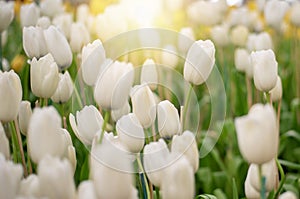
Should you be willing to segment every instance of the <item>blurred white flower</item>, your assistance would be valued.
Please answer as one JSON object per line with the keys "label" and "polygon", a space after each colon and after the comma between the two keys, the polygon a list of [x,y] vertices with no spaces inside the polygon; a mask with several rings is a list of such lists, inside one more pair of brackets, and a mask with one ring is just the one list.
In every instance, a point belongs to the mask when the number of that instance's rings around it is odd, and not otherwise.
{"label": "blurred white flower", "polygon": [[17,116],[19,109],[20,103],[22,99],[22,87],[20,79],[18,75],[12,70],[8,72],[2,72],[0,69],[0,121],[3,122],[8,122],[12,121],[17,118]]}
{"label": "blurred white flower", "polygon": [[40,17],[37,21],[36,26],[41,28],[43,29],[47,29],[51,24],[50,18],[45,16]]}
{"label": "blurred white flower", "polygon": [[22,180],[20,184],[19,195],[23,195],[22,196],[31,198],[32,197],[38,197],[40,194],[40,185],[38,176],[35,174],[30,174],[27,178],[23,179]]}
{"label": "blurred white flower", "polygon": [[40,2],[40,6],[41,12],[42,14],[47,16],[51,18],[52,18],[59,14],[63,13],[64,9],[63,3],[62,0],[43,0]]}
{"label": "blurred white flower", "polygon": [[218,46],[223,47],[227,45],[228,45],[229,41],[229,26],[226,24],[220,24],[222,25],[217,25],[212,28],[210,33],[211,35],[212,41]]}
{"label": "blurred white flower", "polygon": [[8,138],[7,138],[3,127],[1,121],[0,124],[0,154],[1,154],[8,160],[10,157],[10,153],[9,142]]}
{"label": "blurred white flower", "polygon": [[177,50],[174,45],[167,45],[163,47],[161,53],[161,64],[165,67],[175,68],[177,66],[179,59],[178,55]]}
{"label": "blurred white flower", "polygon": [[242,25],[238,25],[233,28],[232,29],[230,33],[231,42],[235,45],[243,47],[246,45],[248,37],[249,31],[247,27]]}
{"label": "blurred white flower", "polygon": [[154,96],[151,90],[148,85],[144,84],[140,85],[137,85],[132,88],[130,96],[131,96],[132,108],[133,113],[134,113],[144,128],[148,128],[154,123],[156,116],[156,104]]}
{"label": "blurred white flower", "polygon": [[31,117],[32,113],[31,105],[29,101],[22,101],[20,104],[18,116],[18,120],[21,133],[26,136],[27,134],[29,122]]}
{"label": "blurred white flower", "polygon": [[104,64],[109,64],[105,62],[105,50],[103,47],[102,42],[98,39],[90,43],[83,47],[82,52],[82,56],[81,67],[83,79],[86,84],[90,86],[94,86],[96,82],[100,72],[104,70]]}
{"label": "blurred white flower", "polygon": [[297,199],[297,197],[295,193],[291,191],[289,191],[282,193],[279,197],[279,199]]}
{"label": "blurred white flower", "polygon": [[10,1],[8,2],[4,1],[0,1],[0,33],[1,33],[8,28],[8,27],[12,21],[14,17],[14,2]]}
{"label": "blurred white flower", "polygon": [[24,27],[31,26],[35,26],[40,15],[40,10],[38,6],[34,3],[29,3],[31,4],[22,4],[21,7],[20,12],[20,16],[21,26]]}
{"label": "blurred white flower", "polygon": [[130,111],[131,108],[128,101],[126,101],[122,108],[113,110],[111,110],[111,116],[114,121],[116,121],[120,119],[123,115],[126,115],[131,112]]}
{"label": "blurred white flower", "polygon": [[47,47],[45,39],[43,33],[43,29],[40,27],[36,27],[31,26],[27,27],[24,27],[23,30],[23,47],[26,54],[29,58],[33,58],[34,57],[39,58],[47,54]]}
{"label": "blurred white flower", "polygon": [[295,2],[292,6],[290,13],[290,20],[292,24],[298,27],[300,26],[300,2]]}
{"label": "blurred white flower", "polygon": [[130,63],[116,61],[107,66],[98,78],[94,91],[94,97],[97,104],[101,107],[107,109],[118,109],[122,107],[128,99],[129,94],[134,78],[134,74],[133,65]]}
{"label": "blurred white flower", "polygon": [[76,22],[71,25],[70,40],[70,45],[73,52],[77,53],[81,52],[82,47],[88,43],[90,42],[90,37],[89,33],[87,29],[84,25],[85,24],[79,23],[81,22]]}
{"label": "blurred white flower", "polygon": [[[247,176],[244,184],[245,194],[247,198],[248,199],[260,199],[260,192],[258,191],[251,185],[250,180],[250,175],[247,174]],[[255,174],[258,175],[258,174],[259,173]],[[249,169],[248,172],[249,174]]]}
{"label": "blurred white flower", "polygon": [[273,49],[273,45],[271,37],[267,32],[262,32],[258,34],[251,34],[248,36],[247,45],[247,49],[250,51],[248,52],[255,51],[264,50]]}
{"label": "blurred white flower", "polygon": [[54,25],[60,29],[68,40],[69,38],[70,40],[71,28],[73,20],[73,18],[72,14],[66,13],[62,13],[62,14],[55,16],[53,20],[52,21],[53,25]]}
{"label": "blurred white flower", "polygon": [[97,199],[97,197],[95,187],[93,181],[89,180],[85,180],[87,181],[83,181],[79,184],[78,189],[78,197],[76,198],[81,199]]}
{"label": "blurred white flower", "polygon": [[63,198],[70,199],[75,198],[75,184],[73,178],[73,173],[71,165],[67,159],[61,159],[57,157],[53,157],[48,155],[42,159],[38,165],[37,172],[39,178],[40,184],[40,191],[41,195],[50,199],[54,199]]}
{"label": "blurred white flower", "polygon": [[116,130],[118,134],[120,141],[129,151],[133,153],[137,153],[141,151],[144,145],[145,141],[145,136],[143,128],[138,119],[133,112],[123,116],[117,121],[116,126]]}
{"label": "blurred white flower", "polygon": [[7,199],[13,199],[17,196],[20,185],[21,177],[22,179],[23,173],[22,166],[19,164],[14,164],[14,163],[10,161],[6,161],[4,156],[0,152],[0,177],[1,175],[0,182],[0,198]]}
{"label": "blurred white flower", "polygon": [[142,85],[144,83],[149,85],[149,86],[152,90],[156,88],[158,83],[158,79],[157,66],[154,61],[153,59],[147,59],[143,64],[142,68],[141,69],[141,74],[140,81]]}
{"label": "blurred white flower", "polygon": [[77,111],[76,114],[76,121],[75,123],[75,118],[73,114],[70,114],[69,117],[70,124],[73,130],[73,131],[80,141],[84,143],[86,145],[91,145],[94,137],[97,132],[97,131],[101,130],[103,122],[103,118],[99,111],[92,105],[88,106],[85,106],[81,111]]}
{"label": "blurred white flower", "polygon": [[249,163],[262,164],[269,161],[275,157],[277,153],[278,147],[278,131],[276,123],[276,115],[273,109],[270,104],[264,105],[260,104],[256,104],[251,107],[249,114],[235,119],[235,125],[236,129],[239,148],[242,155]]}
{"label": "blurred white flower", "polygon": [[87,19],[88,19],[90,15],[90,11],[89,6],[88,4],[79,4],[81,5],[77,6],[76,15],[76,21],[81,23],[85,25],[87,25]]}
{"label": "blurred white flower", "polygon": [[243,6],[240,7],[231,11],[228,16],[227,20],[230,26],[234,26],[241,25],[245,26],[250,29],[252,29],[258,17],[258,15],[256,12],[252,11],[250,11],[247,7]]}
{"label": "blurred white flower", "polygon": [[184,66],[184,79],[191,83],[196,84],[194,85],[199,85],[205,82],[208,78],[212,70],[215,63],[215,47],[213,43],[209,40],[198,40],[191,46],[188,52]]}
{"label": "blurred white flower", "polygon": [[275,87],[271,90],[268,92],[272,95],[271,96],[272,101],[279,101],[282,97],[282,82],[280,76],[277,76],[277,79]]}
{"label": "blurred white flower", "polygon": [[237,48],[235,51],[234,56],[235,66],[238,71],[245,72],[248,78],[252,78],[253,76],[253,67],[251,63],[250,56],[249,52],[245,49],[241,48]]}
{"label": "blurred white flower", "polygon": [[253,52],[251,54],[251,60],[253,68],[253,73],[254,83],[257,89],[264,92],[268,92],[276,86],[277,77],[278,73],[278,64],[276,60],[275,55],[273,51],[269,49],[270,50],[265,50]]}
{"label": "blurred white flower", "polygon": [[38,60],[34,57],[31,62],[30,73],[30,77],[31,89],[34,95],[38,97],[46,98],[50,98],[55,92],[57,88],[59,81],[59,76],[58,67],[51,54],[47,54]]}
{"label": "blurred white flower", "polygon": [[178,36],[178,48],[180,52],[186,53],[191,46],[195,40],[195,37],[193,29],[190,27],[185,27],[181,29]]}
{"label": "blurred white flower", "polygon": [[70,76],[68,71],[67,70],[64,74],[60,73],[59,74],[59,80],[57,88],[54,94],[51,98],[54,102],[58,103],[62,103],[67,102],[70,98],[73,92],[74,88],[73,82]]}
{"label": "blurred white flower", "polygon": [[7,31],[8,30],[4,30],[1,34],[0,32],[1,36],[1,43],[3,49],[5,45],[6,45],[8,36]]}
{"label": "blurred white flower", "polygon": [[281,26],[281,24],[285,15],[289,8],[289,4],[287,2],[278,0],[270,0],[266,2],[264,9],[264,17],[267,24],[278,30],[280,30]]}
{"label": "blurred white flower", "polygon": [[52,25],[45,29],[44,32],[44,37],[46,42],[47,48],[49,53],[51,53],[55,61],[60,68],[61,70],[67,68],[71,65],[72,61],[72,52],[68,42],[65,36],[59,31],[57,27],[56,27]]}

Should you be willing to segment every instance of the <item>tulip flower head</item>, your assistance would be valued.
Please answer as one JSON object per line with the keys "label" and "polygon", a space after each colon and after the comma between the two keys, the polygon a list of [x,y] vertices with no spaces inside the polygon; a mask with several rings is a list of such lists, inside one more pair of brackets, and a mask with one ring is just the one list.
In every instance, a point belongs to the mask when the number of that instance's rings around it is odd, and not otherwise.
{"label": "tulip flower head", "polygon": [[14,17],[14,2],[12,2],[0,1],[0,33],[1,33],[8,28],[8,27],[12,21]]}

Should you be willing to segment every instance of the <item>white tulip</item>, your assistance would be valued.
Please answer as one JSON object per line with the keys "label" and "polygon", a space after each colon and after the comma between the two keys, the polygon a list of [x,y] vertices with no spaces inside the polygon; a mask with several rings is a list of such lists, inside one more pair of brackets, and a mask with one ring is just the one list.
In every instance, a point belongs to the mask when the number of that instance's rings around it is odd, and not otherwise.
{"label": "white tulip", "polygon": [[257,89],[261,91],[267,92],[274,88],[276,85],[277,78],[278,72],[278,64],[276,60],[274,52],[271,50],[261,50],[263,51],[259,51],[253,52],[251,54],[251,60],[253,68],[253,73],[254,83]]}
{"label": "white tulip", "polygon": [[89,33],[87,29],[84,25],[84,24],[77,22],[78,23],[74,23],[71,25],[70,40],[70,45],[73,52],[77,53],[81,52],[82,47],[88,43],[90,42],[90,37]]}
{"label": "white tulip", "polygon": [[178,36],[178,48],[180,52],[186,53],[192,44],[195,40],[195,37],[193,29],[189,27],[185,27],[181,29]]}
{"label": "white tulip", "polygon": [[48,51],[49,52],[51,53],[55,61],[60,68],[61,69],[65,69],[69,67],[71,65],[72,61],[72,52],[68,42],[65,36],[59,31],[57,27],[51,25],[48,29],[44,30],[44,36],[46,43]]}
{"label": "white tulip", "polygon": [[88,46],[84,46],[82,50],[82,59],[81,66],[83,79],[86,84],[90,86],[94,86],[96,82],[100,72],[104,68],[103,64],[108,64],[106,63],[105,62],[105,50],[103,47],[102,42],[98,39],[90,43],[86,45]]}
{"label": "white tulip", "polygon": [[48,28],[51,24],[51,22],[49,18],[50,17],[43,16],[41,17],[37,20],[36,27],[39,27],[43,29],[43,30]]}
{"label": "white tulip", "polygon": [[36,164],[44,157],[49,154],[50,155],[61,157],[64,155],[66,148],[65,144],[66,142],[66,138],[63,131],[61,131],[61,120],[60,116],[54,107],[47,107],[43,108],[35,108],[31,117],[28,129],[27,135],[29,152],[32,159]]}
{"label": "white tulip", "polygon": [[227,45],[228,45],[229,41],[228,30],[229,32],[229,26],[227,24],[223,24],[221,25],[217,25],[212,28],[210,33],[213,41],[217,46],[223,47]]}
{"label": "white tulip", "polygon": [[40,4],[41,13],[44,15],[48,16],[48,17],[52,18],[61,13],[63,13],[64,9],[63,7],[62,0],[42,0]]}
{"label": "white tulip", "polygon": [[0,1],[0,33],[1,33],[8,28],[8,27],[12,21],[14,17],[14,2],[9,1],[11,2]]}
{"label": "white tulip", "polygon": [[43,33],[43,29],[40,27],[36,27],[31,26],[27,27],[24,27],[23,30],[23,47],[26,54],[29,58],[33,58],[34,57],[39,58],[47,54],[47,47],[45,39]]}
{"label": "white tulip", "polygon": [[73,18],[72,14],[66,13],[65,13],[55,16],[53,20],[52,21],[53,25],[54,25],[60,29],[68,40],[69,38],[70,40],[71,28],[73,20]]}
{"label": "white tulip", "polygon": [[187,81],[196,85],[199,85],[205,82],[208,78],[212,70],[215,63],[215,48],[213,43],[209,40],[198,40],[191,46],[187,54],[187,57],[184,66],[184,77]]}
{"label": "white tulip", "polygon": [[117,122],[116,125],[116,130],[118,134],[120,140],[129,151],[133,153],[137,153],[141,151],[144,145],[145,141],[145,136],[143,128],[140,123],[138,119],[135,115],[134,113],[130,113],[127,115],[122,116]]}
{"label": "white tulip", "polygon": [[251,63],[250,56],[249,52],[245,49],[241,48],[236,48],[234,56],[235,66],[238,71],[245,72],[248,78],[252,78],[253,76],[253,67]]}
{"label": "white tulip", "polygon": [[177,52],[177,49],[172,45],[167,45],[163,47],[161,53],[161,62],[164,67],[166,67],[175,68],[177,65],[179,60],[179,56]]}
{"label": "white tulip", "polygon": [[253,28],[254,23],[257,17],[258,17],[256,12],[251,12],[247,7],[243,6],[242,6],[239,8],[235,9],[231,11],[227,19],[231,27],[239,25],[242,25],[248,27],[249,29]]}
{"label": "white tulip", "polygon": [[248,52],[255,51],[264,50],[273,49],[273,45],[271,37],[267,32],[262,32],[258,34],[251,34],[248,36],[247,45],[247,49],[250,51]]}
{"label": "white tulip", "polygon": [[186,131],[181,135],[175,135],[172,140],[172,145],[171,149],[172,153],[174,152],[180,156],[182,155],[186,156],[187,159],[192,167],[194,172],[195,172],[198,170],[199,164],[199,154],[196,139],[195,141],[195,136],[192,132],[188,131]]}
{"label": "white tulip", "polygon": [[30,174],[29,176],[21,181],[20,186],[19,195],[30,197],[36,197],[40,195],[40,185],[38,176],[34,174]]}
{"label": "white tulip", "polygon": [[94,96],[95,100],[100,107],[107,109],[119,109],[124,105],[128,98],[131,87],[133,83],[134,77],[133,65],[130,63],[116,61],[111,64],[107,66],[98,78],[94,91]]}
{"label": "white tulip", "polygon": [[111,110],[111,116],[114,121],[116,121],[120,119],[123,115],[128,115],[126,114],[130,113],[131,108],[128,101],[126,101],[126,102],[123,106],[123,107],[119,109]]}
{"label": "white tulip", "polygon": [[10,161],[6,161],[4,156],[0,152],[0,177],[1,175],[0,182],[0,198],[7,199],[14,199],[17,195],[19,188],[21,179],[23,175],[22,165],[18,164],[14,164],[14,163]]}
{"label": "white tulip", "polygon": [[1,121],[0,124],[0,154],[1,154],[7,159],[11,158],[10,157],[10,151],[8,138],[7,138],[3,127]]}
{"label": "white tulip", "polygon": [[77,111],[76,114],[76,121],[75,123],[75,118],[73,114],[69,114],[69,120],[72,128],[75,134],[81,142],[82,142],[86,145],[91,145],[92,141],[94,137],[97,132],[98,131],[102,129],[103,119],[103,118],[99,111],[92,105],[88,106],[85,106],[81,111]]}
{"label": "white tulip", "polygon": [[289,8],[289,4],[288,3],[284,1],[274,0],[269,0],[271,1],[267,1],[265,6],[264,9],[264,17],[267,24],[273,27],[278,30],[279,30],[284,17]]}
{"label": "white tulip", "polygon": [[76,18],[77,22],[80,22],[86,25],[87,19],[88,19],[90,15],[90,11],[89,6],[88,4],[81,4],[77,7],[76,14]]}
{"label": "white tulip", "polygon": [[137,85],[132,88],[131,95],[132,108],[133,112],[137,117],[144,128],[148,128],[154,123],[156,116],[156,104],[154,96],[151,90],[148,85],[143,84],[141,85]]}
{"label": "white tulip", "polygon": [[194,176],[193,169],[188,161],[185,156],[181,156],[181,157],[174,159],[172,164],[166,169],[163,177],[162,180],[161,190],[163,199],[192,199],[194,198],[195,190],[195,181]]}
{"label": "white tulip", "polygon": [[295,193],[291,191],[289,191],[282,193],[279,197],[279,199],[297,199],[297,197]]}
{"label": "white tulip", "polygon": [[275,87],[271,90],[268,92],[272,95],[271,96],[272,101],[279,101],[282,97],[282,82],[280,76],[277,76],[277,79]]}
{"label": "white tulip", "polygon": [[70,163],[66,158],[62,160],[57,157],[53,157],[48,155],[42,159],[38,165],[37,171],[40,183],[40,189],[41,195],[50,199],[54,199],[61,198],[71,199],[75,198],[75,184],[73,178],[73,172]]}
{"label": "white tulip", "polygon": [[97,199],[95,187],[93,181],[89,180],[81,182],[79,186],[78,187],[78,197],[76,198],[81,199]]}
{"label": "white tulip", "polygon": [[29,3],[31,4],[25,4],[21,5],[20,14],[20,19],[22,28],[23,27],[31,26],[35,26],[40,15],[40,11],[38,6],[34,3]]}
{"label": "white tulip", "polygon": [[276,115],[273,109],[270,104],[264,105],[260,104],[256,104],[251,107],[249,114],[235,119],[235,124],[237,135],[239,148],[242,155],[249,163],[262,164],[269,161],[275,157],[277,153],[278,147],[278,131],[276,123]]}
{"label": "white tulip", "polygon": [[158,82],[158,78],[157,67],[153,59],[147,59],[143,64],[141,71],[141,74],[140,81],[142,85],[144,83],[149,85],[151,89],[155,89],[157,86]]}
{"label": "white tulip", "polygon": [[168,161],[167,160],[170,154],[169,150],[167,145],[163,139],[159,139],[159,141],[155,142],[151,142],[144,147],[143,154],[143,158],[144,168],[147,175],[152,184],[158,187],[162,186],[161,185],[161,182],[164,177],[164,171],[168,165]]}
{"label": "white tulip", "polygon": [[[247,176],[244,184],[245,194],[247,198],[248,199],[260,199],[260,192],[258,191],[251,185],[250,180],[250,175],[247,174]],[[249,169],[248,172],[249,174]]]}
{"label": "white tulip", "polygon": [[230,34],[231,42],[235,45],[240,46],[242,47],[246,45],[249,33],[249,31],[247,27],[242,25],[239,25],[235,27],[231,30]]}
{"label": "white tulip", "polygon": [[29,122],[31,117],[32,113],[31,105],[29,101],[22,101],[20,104],[19,112],[18,116],[18,120],[21,133],[26,136],[27,134]]}
{"label": "white tulip", "polygon": [[60,73],[59,74],[59,82],[56,90],[54,94],[51,98],[54,102],[58,103],[62,103],[67,102],[70,98],[73,92],[74,88],[73,82],[70,76],[68,71],[67,70],[64,74]]}
{"label": "white tulip", "polygon": [[160,134],[161,137],[171,137],[174,135],[179,134],[181,129],[179,116],[178,112],[176,108],[170,101],[166,100],[165,100],[157,104],[157,114],[158,126],[158,130]]}
{"label": "white tulip", "polygon": [[290,15],[290,19],[291,23],[297,27],[299,27],[300,25],[300,4],[299,2],[295,2],[292,6]]}
{"label": "white tulip", "polygon": [[18,75],[12,70],[8,72],[4,72],[0,71],[0,121],[5,122],[13,121],[13,120],[17,118],[17,116],[19,109],[20,104],[22,97],[22,87],[20,79]]}
{"label": "white tulip", "polygon": [[51,54],[48,54],[38,60],[34,57],[31,62],[30,72],[31,82],[31,89],[34,95],[38,97],[46,98],[50,98],[55,92],[57,88],[59,81],[59,76],[58,67]]}

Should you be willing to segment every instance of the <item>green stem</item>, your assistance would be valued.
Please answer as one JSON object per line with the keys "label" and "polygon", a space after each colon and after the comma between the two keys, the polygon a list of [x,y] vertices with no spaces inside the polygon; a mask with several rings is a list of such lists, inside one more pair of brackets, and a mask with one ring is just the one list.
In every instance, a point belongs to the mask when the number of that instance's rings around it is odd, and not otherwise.
{"label": "green stem", "polygon": [[44,98],[44,99],[43,103],[44,101],[43,107],[47,107],[48,105],[48,98]]}
{"label": "green stem", "polygon": [[147,198],[149,199],[151,198],[150,193],[148,182],[146,177],[144,169],[140,158],[140,154],[138,152],[137,157],[137,161],[140,171],[141,171],[144,178],[146,188]]}
{"label": "green stem", "polygon": [[104,121],[102,125],[102,128],[100,138],[99,143],[103,143],[102,142],[104,136],[104,132],[106,128],[106,126],[108,122],[110,114],[109,113],[111,112],[107,111],[105,112]]}
{"label": "green stem", "polygon": [[159,188],[160,187],[155,187],[156,197],[156,199],[160,199]]}
{"label": "green stem", "polygon": [[74,89],[77,100],[79,104],[81,110],[83,107],[83,105],[79,94],[76,86],[75,85]]}
{"label": "green stem", "polygon": [[189,102],[191,97],[192,89],[193,91],[193,86],[190,86],[186,100],[183,109],[184,107],[182,118],[183,116],[182,123],[182,131],[184,131],[185,127],[186,116],[188,109]]}
{"label": "green stem", "polygon": [[25,100],[29,100],[29,80],[30,66],[27,64],[26,63],[24,70],[25,70],[24,73],[24,86],[23,84],[24,88],[24,98]]}
{"label": "green stem", "polygon": [[276,164],[279,170],[281,180],[278,188],[274,196],[274,199],[278,197],[283,187],[285,181],[285,177],[286,178],[282,167],[278,159],[276,157]]}
{"label": "green stem", "polygon": [[260,193],[261,199],[266,199],[266,197],[265,192],[266,194],[265,186],[266,180],[265,176],[262,175],[262,165],[258,165],[259,169],[259,177],[261,184],[261,188]]}
{"label": "green stem", "polygon": [[17,154],[18,152],[17,145],[18,147],[16,135],[14,132],[14,128],[11,124],[10,122],[9,124],[11,132],[12,140],[13,156],[13,161],[16,163],[18,163],[18,154]]}
{"label": "green stem", "polygon": [[27,154],[27,158],[28,172],[30,174],[34,173],[33,172],[31,161],[30,156],[28,144],[28,140],[26,140],[26,144]]}

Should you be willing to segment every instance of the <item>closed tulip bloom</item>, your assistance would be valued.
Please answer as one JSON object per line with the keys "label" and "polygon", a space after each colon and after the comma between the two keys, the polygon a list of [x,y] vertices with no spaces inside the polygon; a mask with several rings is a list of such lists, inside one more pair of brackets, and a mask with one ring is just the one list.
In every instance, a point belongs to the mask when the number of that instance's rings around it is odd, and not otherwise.
{"label": "closed tulip bloom", "polygon": [[90,43],[83,47],[82,52],[82,58],[81,67],[83,79],[86,84],[90,86],[94,86],[96,82],[100,72],[104,67],[105,66],[101,66],[105,63],[105,50],[103,46],[101,41],[98,39]]}
{"label": "closed tulip bloom", "polygon": [[25,4],[21,5],[20,15],[21,25],[23,27],[31,26],[35,26],[40,15],[40,11],[38,6],[34,3],[29,3],[31,4]]}
{"label": "closed tulip bloom", "polygon": [[47,47],[45,39],[43,33],[43,29],[40,27],[36,27],[31,26],[27,27],[24,27],[23,30],[23,47],[26,54],[29,58],[33,58],[34,57],[39,58],[47,54]]}
{"label": "closed tulip bloom", "polygon": [[181,29],[179,33],[180,33],[178,37],[178,48],[180,52],[182,52],[186,53],[195,40],[195,37],[193,29],[189,27],[185,27]]}
{"label": "closed tulip bloom", "polygon": [[186,60],[184,66],[184,77],[187,81],[196,85],[199,85],[205,82],[208,78],[212,70],[215,63],[215,48],[213,43],[209,40],[198,40],[191,46],[188,52]]}
{"label": "closed tulip bloom", "polygon": [[300,25],[300,4],[299,2],[295,2],[292,6],[290,15],[290,19],[291,23],[297,27],[299,27]]}
{"label": "closed tulip bloom", "polygon": [[20,184],[19,195],[21,195],[25,197],[36,197],[40,195],[40,185],[38,176],[35,174],[30,174],[27,178],[23,179]]}
{"label": "closed tulip bloom", "polygon": [[271,50],[263,50],[261,51],[252,52],[251,55],[251,60],[253,67],[253,71],[254,83],[257,89],[264,92],[268,92],[276,86],[277,77],[278,73],[278,64],[276,60],[274,52]]}
{"label": "closed tulip bloom", "polygon": [[267,24],[273,27],[278,30],[279,30],[284,17],[289,8],[289,7],[288,3],[284,1],[274,0],[269,0],[271,1],[267,1],[265,6],[264,9],[264,17],[266,21]]}
{"label": "closed tulip bloom", "polygon": [[161,64],[166,67],[175,68],[177,66],[179,59],[178,52],[177,54],[177,49],[172,45],[168,45],[164,46],[161,52]]}
{"label": "closed tulip bloom", "polygon": [[40,4],[41,12],[42,14],[47,16],[51,18],[52,18],[61,13],[63,13],[64,9],[64,7],[62,3],[62,0],[42,0]]}
{"label": "closed tulip bloom", "polygon": [[223,25],[218,25],[213,27],[211,30],[211,37],[214,43],[218,46],[223,47],[227,45],[228,45],[229,41],[228,32],[229,26],[226,24],[221,24]]}
{"label": "closed tulip bloom", "polygon": [[67,102],[70,98],[73,92],[74,88],[73,82],[70,76],[68,71],[67,70],[64,74],[60,73],[59,74],[59,82],[56,90],[54,94],[51,98],[54,102],[58,103],[62,103]]}
{"label": "closed tulip bloom", "polygon": [[75,184],[73,178],[73,172],[70,164],[67,159],[61,159],[57,157],[53,157],[48,155],[49,156],[44,157],[38,165],[37,171],[40,183],[40,189],[41,195],[50,199],[54,199],[61,198],[70,199],[75,198]]}
{"label": "closed tulip bloom", "polygon": [[116,61],[109,65],[108,65],[98,78],[94,91],[94,96],[95,100],[100,107],[107,109],[118,109],[122,107],[128,99],[129,93],[133,83],[134,77],[133,65],[130,63]]}
{"label": "closed tulip bloom", "polygon": [[126,102],[123,106],[123,107],[119,109],[111,110],[111,116],[114,121],[116,121],[120,119],[123,115],[128,115],[126,114],[130,113],[131,108],[128,101],[126,101]]}
{"label": "closed tulip bloom", "polygon": [[[248,199],[258,199],[262,198],[260,196],[260,192],[255,189],[250,182],[250,175],[247,174],[247,176],[244,184],[245,194],[247,198]],[[258,175],[258,174],[259,173],[255,174]],[[249,169],[248,172],[249,174]]]}
{"label": "closed tulip bloom", "polygon": [[179,134],[181,129],[179,116],[178,112],[176,108],[170,101],[166,100],[159,103],[158,102],[157,109],[158,131],[159,131],[161,137],[171,137],[174,135]]}
{"label": "closed tulip bloom", "polygon": [[242,155],[249,163],[262,164],[269,161],[275,157],[277,153],[278,147],[278,131],[276,123],[276,115],[273,109],[270,104],[264,105],[260,104],[256,104],[251,107],[249,114],[235,119],[235,124],[237,135],[239,148]]}
{"label": "closed tulip bloom", "polygon": [[297,197],[295,193],[291,191],[289,191],[282,193],[279,197],[279,199],[297,199]]}
{"label": "closed tulip bloom", "polygon": [[14,2],[10,2],[0,1],[0,33],[1,33],[8,28],[8,27],[12,21],[14,17]]}
{"label": "closed tulip bloom", "polygon": [[10,157],[10,151],[8,138],[7,138],[3,127],[1,121],[0,124],[0,154],[1,154],[7,159],[11,158]]}
{"label": "closed tulip bloom", "polygon": [[76,198],[81,199],[97,199],[97,197],[95,187],[93,181],[89,180],[87,180],[82,182],[81,182],[78,187],[78,197]]}
{"label": "closed tulip bloom", "polygon": [[195,139],[195,135],[191,132],[190,131],[186,131],[181,135],[175,135],[172,140],[172,145],[171,149],[172,153],[175,152],[178,154],[179,154],[179,156],[183,154],[187,159],[192,167],[194,172],[195,172],[198,170],[199,164],[199,156],[197,144]]}
{"label": "closed tulip bloom", "polygon": [[271,90],[270,91],[269,93],[271,94],[272,101],[279,101],[282,97],[282,82],[280,76],[277,76],[277,79],[275,87]]}
{"label": "closed tulip bloom", "polygon": [[89,5],[87,4],[79,4],[81,5],[77,6],[76,14],[76,18],[77,22],[80,22],[86,25],[86,21],[88,18],[90,14],[90,12]]}
{"label": "closed tulip bloom", "polygon": [[59,31],[57,27],[51,25],[48,29],[44,30],[44,35],[48,51],[52,54],[55,61],[62,71],[63,68],[64,69],[68,68],[72,62],[72,52],[68,42],[65,36]]}
{"label": "closed tulip bloom", "polygon": [[234,56],[235,66],[238,71],[245,72],[248,78],[252,78],[253,76],[253,67],[251,63],[250,56],[249,52],[245,49],[241,48],[236,48]]}
{"label": "closed tulip bloom", "polygon": [[54,107],[47,107],[43,108],[35,108],[31,117],[28,129],[27,135],[29,152],[32,160],[37,164],[41,159],[47,155],[62,157],[65,152],[65,148],[66,139],[64,134],[61,130],[61,120],[60,116]]}
{"label": "closed tulip bloom", "polygon": [[164,177],[164,171],[168,165],[168,161],[167,160],[170,154],[169,150],[167,145],[163,139],[159,139],[159,141],[155,142],[151,142],[144,147],[143,154],[143,158],[144,168],[147,175],[152,184],[158,187],[162,186],[161,185],[161,182]]}
{"label": "closed tulip bloom", "polygon": [[53,25],[54,25],[60,29],[68,40],[70,39],[71,29],[72,24],[73,20],[73,18],[72,14],[66,13],[62,13],[62,14],[55,16],[52,21]]}
{"label": "closed tulip bloom", "polygon": [[41,17],[37,20],[36,27],[39,27],[43,29],[47,29],[51,24],[51,22],[49,18],[50,17],[43,16]]}
{"label": "closed tulip bloom", "polygon": [[31,105],[29,101],[22,101],[20,104],[19,112],[18,117],[19,126],[22,134],[26,136],[27,134],[29,122],[31,117],[32,113]]}
{"label": "closed tulip bloom", "polygon": [[19,112],[19,107],[22,97],[22,87],[20,79],[18,75],[12,70],[8,72],[4,72],[0,71],[0,121],[5,122],[13,121],[13,120],[17,118],[18,110]]}
{"label": "closed tulip bloom", "polygon": [[162,196],[163,199],[192,199],[194,198],[195,190],[195,181],[194,176],[193,169],[188,161],[185,156],[181,156],[180,159],[176,158],[170,166],[166,169],[162,180],[162,184],[161,188]]}
{"label": "closed tulip bloom", "polygon": [[235,45],[240,46],[242,47],[246,45],[249,33],[249,31],[247,27],[242,25],[239,25],[233,28],[232,29],[230,34],[231,42]]}
{"label": "closed tulip bloom", "polygon": [[38,60],[34,57],[31,62],[30,72],[31,82],[31,88],[33,93],[38,97],[46,98],[50,98],[55,92],[57,88],[59,81],[59,76],[58,67],[51,54],[48,54]]}
{"label": "closed tulip bloom", "polygon": [[7,199],[13,199],[17,196],[20,184],[21,179],[23,175],[22,165],[18,164],[14,164],[14,163],[10,161],[6,161],[4,156],[0,152],[0,177],[1,175],[0,182],[0,198]]}
{"label": "closed tulip bloom", "polygon": [[154,96],[151,90],[148,85],[142,84],[144,85],[138,85],[134,87],[133,88],[131,92],[132,109],[134,114],[135,114],[144,128],[148,128],[154,123],[156,116],[156,104]]}
{"label": "closed tulip bloom", "polygon": [[78,23],[74,23],[71,25],[70,40],[70,45],[73,52],[77,53],[81,52],[82,47],[88,43],[89,41],[90,43],[90,37],[89,33],[87,29],[84,25],[84,24],[77,22]]}
{"label": "closed tulip bloom", "polygon": [[88,106],[85,106],[81,111],[77,111],[76,114],[76,121],[75,123],[75,118],[73,114],[69,114],[69,120],[72,128],[75,134],[81,142],[82,142],[87,145],[91,145],[93,139],[95,135],[102,127],[103,122],[103,118],[99,111],[92,105]]}
{"label": "closed tulip bloom", "polygon": [[273,49],[273,45],[271,37],[267,32],[262,32],[258,34],[251,34],[248,36],[247,45],[247,49],[250,51],[248,52],[255,51],[264,50]]}
{"label": "closed tulip bloom", "polygon": [[145,141],[145,136],[143,128],[140,123],[138,119],[133,112],[128,114],[129,115],[125,115],[118,120],[116,124],[116,130],[118,134],[120,140],[129,151],[133,153],[137,153],[141,151],[144,145]]}
{"label": "closed tulip bloom", "polygon": [[141,71],[141,74],[140,81],[142,84],[145,83],[149,85],[151,89],[155,89],[157,87],[158,81],[157,67],[155,63],[152,59],[147,59],[143,64]]}

